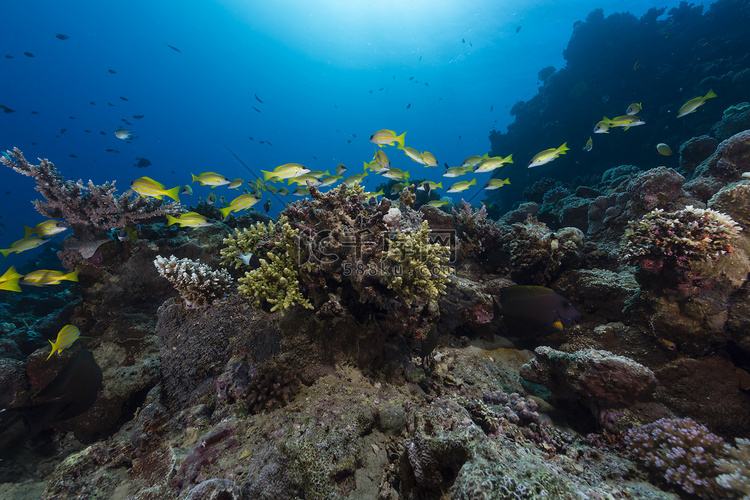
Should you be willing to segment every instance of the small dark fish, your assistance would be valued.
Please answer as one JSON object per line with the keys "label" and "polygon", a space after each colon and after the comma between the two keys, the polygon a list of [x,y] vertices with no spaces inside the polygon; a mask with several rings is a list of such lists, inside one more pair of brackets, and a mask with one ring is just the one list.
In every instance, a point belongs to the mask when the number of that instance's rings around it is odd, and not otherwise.
{"label": "small dark fish", "polygon": [[31,111],[30,113],[35,115],[40,114],[36,111]]}
{"label": "small dark fish", "polygon": [[114,107],[114,104],[110,103],[112,102],[107,102],[108,105],[112,107]]}
{"label": "small dark fish", "polygon": [[87,133],[91,133],[91,130],[85,129],[84,132]]}
{"label": "small dark fish", "polygon": [[520,32],[521,28],[521,26],[518,26],[515,31],[516,33]]}
{"label": "small dark fish", "polygon": [[461,42],[464,43],[465,43],[465,39],[462,38]]}
{"label": "small dark fish", "polygon": [[164,43],[166,44],[164,45],[166,45],[173,50],[179,53],[180,51],[181,53],[181,50],[169,44]]}
{"label": "small dark fish", "polygon": [[409,81],[413,80],[415,77],[414,76],[410,76],[409,79]]}
{"label": "small dark fish", "polygon": [[256,92],[255,97],[255,98],[258,102],[263,103],[263,102],[258,96]]}
{"label": "small dark fish", "polygon": [[145,168],[152,165],[152,162],[145,158],[136,158],[137,162],[135,165],[138,168]]}
{"label": "small dark fish", "polygon": [[104,131],[100,131],[99,134],[102,135],[107,135]]}
{"label": "small dark fish", "polygon": [[15,112],[15,110],[4,105],[0,105],[0,109],[2,109],[4,113],[11,113]]}
{"label": "small dark fish", "polygon": [[261,111],[257,108],[253,106],[251,106],[252,109],[259,113],[261,113]]}
{"label": "small dark fish", "polygon": [[259,142],[260,144],[264,144],[266,142],[264,140],[260,140]]}
{"label": "small dark fish", "polygon": [[25,55],[28,57],[32,57],[32,58],[36,56],[33,53],[29,52],[24,52],[24,56]]}
{"label": "small dark fish", "polygon": [[7,55],[6,53],[5,57],[6,59],[10,59],[15,58],[11,55]]}
{"label": "small dark fish", "polygon": [[65,133],[68,130],[65,128],[61,128],[60,133],[61,135]]}
{"label": "small dark fish", "polygon": [[473,47],[472,43],[470,41],[469,43],[470,47]]}
{"label": "small dark fish", "polygon": [[316,156],[312,156],[313,159],[316,160],[317,160],[317,157]]}
{"label": "small dark fish", "polygon": [[350,144],[352,143],[352,140],[351,139],[347,139],[347,143]]}
{"label": "small dark fish", "polygon": [[354,138],[358,137],[357,136],[357,135],[353,133],[350,135]]}
{"label": "small dark fish", "polygon": [[119,98],[123,101],[127,101],[130,99],[125,98],[127,97],[120,96]]}
{"label": "small dark fish", "polygon": [[379,91],[383,91],[384,89],[385,88],[380,88]]}
{"label": "small dark fish", "polygon": [[61,40],[65,40],[70,38],[70,36],[64,34],[58,33],[54,36],[57,38]]}
{"label": "small dark fish", "polygon": [[133,115],[133,118],[136,119],[141,119],[146,115]]}
{"label": "small dark fish", "polygon": [[80,158],[77,155],[73,154],[69,154],[68,156],[72,158]]}
{"label": "small dark fish", "polygon": [[338,107],[335,103],[334,107],[337,109],[338,109]]}
{"label": "small dark fish", "polygon": [[373,90],[369,90],[369,93],[372,94],[373,92]]}
{"label": "small dark fish", "polygon": [[90,101],[90,105],[95,105],[97,104],[93,101]]}
{"label": "small dark fish", "polygon": [[116,74],[116,71],[112,69],[108,69],[108,72],[112,74]]}
{"label": "small dark fish", "polygon": [[72,119],[76,119],[76,117],[74,116],[70,116],[67,118]]}
{"label": "small dark fish", "polygon": [[450,168],[448,164],[446,163],[448,162],[444,162],[444,166],[446,170]]}
{"label": "small dark fish", "polygon": [[429,84],[426,82],[424,82],[425,86],[428,86],[429,88]]}
{"label": "small dark fish", "polygon": [[491,105],[490,107],[490,111],[491,113],[494,109],[494,105]]}
{"label": "small dark fish", "polygon": [[459,139],[458,137],[459,141],[462,139],[462,135],[459,135]]}
{"label": "small dark fish", "polygon": [[394,82],[396,79],[394,74],[393,77]]}
{"label": "small dark fish", "polygon": [[438,344],[439,332],[436,324],[425,336],[421,338],[420,346],[422,361],[424,363],[426,358],[428,358],[434,349]]}
{"label": "small dark fish", "polygon": [[272,201],[269,199],[267,199],[263,206],[264,209],[267,214],[269,212],[272,205]]}
{"label": "small dark fish", "polygon": [[255,139],[251,136],[249,136],[249,140],[253,141]]}
{"label": "small dark fish", "polygon": [[420,55],[418,63],[419,61],[420,63],[422,59],[422,55],[421,57]]}
{"label": "small dark fish", "polygon": [[119,151],[115,149],[114,149],[109,148],[104,151],[109,152],[119,153]]}
{"label": "small dark fish", "polygon": [[266,142],[268,145],[273,146],[273,145],[270,141],[266,140]]}
{"label": "small dark fish", "polygon": [[408,103],[406,107],[406,109],[410,109],[411,105],[411,103]]}

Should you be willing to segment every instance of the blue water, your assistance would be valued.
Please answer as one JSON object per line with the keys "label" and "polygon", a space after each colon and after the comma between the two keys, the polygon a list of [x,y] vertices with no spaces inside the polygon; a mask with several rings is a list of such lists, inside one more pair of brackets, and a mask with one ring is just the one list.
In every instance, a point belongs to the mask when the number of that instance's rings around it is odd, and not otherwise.
{"label": "blue water", "polygon": [[[146,174],[169,187],[190,183],[190,174],[213,170],[231,178],[254,178],[225,148],[231,148],[255,173],[294,161],[316,170],[334,170],[338,162],[349,166],[349,174],[362,172],[362,162],[373,158],[372,132],[385,128],[407,133],[406,145],[435,154],[440,167],[426,170],[392,147],[387,150],[394,167],[410,170],[412,176],[441,180],[444,162],[456,167],[466,156],[488,152],[490,129],[504,131],[513,118],[508,111],[517,101],[530,99],[538,92],[538,71],[546,66],[563,67],[562,55],[576,23],[595,8],[604,7],[604,15],[626,10],[640,17],[650,6],[677,7],[678,1],[628,1],[613,6],[587,0],[562,2],[448,1],[236,1],[209,2],[143,1],[121,2],[80,1],[73,2],[13,0],[4,3],[0,40],[0,103],[16,111],[0,114],[0,149],[20,148],[28,159],[50,158],[66,177],[102,183],[114,179],[122,192],[133,180]],[[0,169],[0,247],[5,248],[24,235],[20,224],[34,225],[43,219],[29,203],[37,197],[32,180],[4,168]],[[194,183],[194,197],[180,197],[185,206],[210,192]],[[114,132],[124,126],[135,134],[128,142],[116,138]],[[372,174],[364,183],[369,190],[387,179]],[[477,195],[481,185],[452,197],[457,201]],[[8,256],[6,265],[25,261],[29,254]],[[147,158],[153,165],[137,169],[137,158]],[[216,192],[230,199],[239,193],[221,188]],[[275,199],[270,216],[282,208]]]}

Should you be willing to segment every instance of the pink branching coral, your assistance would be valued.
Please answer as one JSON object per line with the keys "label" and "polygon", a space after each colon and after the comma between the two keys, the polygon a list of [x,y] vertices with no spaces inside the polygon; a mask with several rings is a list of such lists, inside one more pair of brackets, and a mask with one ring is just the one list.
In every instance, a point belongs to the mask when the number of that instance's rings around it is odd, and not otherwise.
{"label": "pink branching coral", "polygon": [[175,214],[182,211],[179,202],[165,203],[154,198],[145,198],[128,191],[121,195],[116,194],[115,182],[106,182],[102,185],[95,185],[90,179],[85,186],[82,180],[75,181],[69,180],[65,181],[52,162],[42,158],[39,165],[30,164],[17,147],[0,158],[3,164],[21,174],[35,179],[37,184],[36,189],[45,199],[32,202],[37,211],[46,217],[66,220],[77,235],[84,235],[90,240],[93,233],[100,236],[108,230],[152,221],[167,214]]}
{"label": "pink branching coral", "polygon": [[648,466],[662,473],[667,482],[681,487],[685,492],[704,498],[729,498],[727,491],[717,484],[716,478],[720,473],[717,467],[717,462],[727,456],[724,440],[711,432],[708,428],[688,418],[682,419],[672,419],[664,418],[647,425],[632,429],[626,434],[625,441],[627,447]]}

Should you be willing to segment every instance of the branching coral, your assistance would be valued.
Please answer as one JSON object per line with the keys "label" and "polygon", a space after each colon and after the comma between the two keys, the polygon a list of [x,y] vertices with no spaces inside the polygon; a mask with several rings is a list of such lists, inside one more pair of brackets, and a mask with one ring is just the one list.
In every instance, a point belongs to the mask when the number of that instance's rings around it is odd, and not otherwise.
{"label": "branching coral", "polygon": [[395,240],[387,240],[389,248],[384,257],[384,261],[387,271],[381,275],[381,279],[397,294],[398,299],[408,304],[418,299],[429,301],[436,301],[441,294],[445,294],[447,278],[451,273],[451,268],[446,265],[449,260],[450,250],[447,246],[437,243],[429,243],[430,230],[427,221],[424,221],[420,230],[415,233],[398,233]]}
{"label": "branching coral", "polygon": [[731,217],[711,209],[702,209],[688,206],[681,211],[667,213],[660,209],[656,209],[646,214],[639,221],[630,221],[623,238],[621,257],[624,262],[631,265],[636,265],[645,271],[663,277],[668,285],[677,285],[698,281],[709,272],[708,265],[724,254],[733,252],[733,248],[730,243],[742,230]]}
{"label": "branching coral", "polygon": [[722,472],[716,479],[717,484],[726,489],[742,495],[741,499],[746,500],[750,499],[750,440],[739,438],[735,440],[736,447],[727,445],[725,451],[727,451],[728,457],[717,460],[716,465],[718,470]]}
{"label": "branching coral", "polygon": [[[282,225],[280,233],[276,230],[277,225],[270,221],[266,229],[266,236],[261,233],[263,226],[260,222],[254,227],[256,231],[251,239],[249,235],[246,244],[248,249],[257,249],[257,243],[250,245],[251,240],[257,239],[259,243],[263,238],[274,242],[274,248],[266,253],[266,258],[260,258],[260,267],[247,272],[244,277],[239,279],[240,285],[239,289],[240,293],[251,298],[259,305],[267,303],[272,305],[271,312],[279,311],[283,313],[295,305],[300,305],[309,309],[313,309],[312,305],[302,294],[300,290],[298,229],[292,229],[291,225],[287,222]],[[232,260],[238,257],[224,257]]]}
{"label": "branching coral", "polygon": [[185,302],[186,308],[191,309],[205,307],[221,299],[231,290],[233,279],[226,270],[214,270],[205,264],[189,259],[178,259],[173,255],[168,259],[158,255],[154,263],[160,275],[170,281],[178,291]]}
{"label": "branching coral", "polygon": [[115,182],[106,182],[102,185],[95,185],[90,179],[85,186],[82,180],[74,181],[69,180],[65,181],[52,162],[42,158],[39,165],[30,164],[17,147],[0,158],[3,164],[21,174],[35,179],[37,184],[35,189],[46,199],[32,202],[37,211],[44,216],[67,221],[78,236],[84,236],[88,239],[96,239],[111,229],[120,228],[153,221],[168,214],[175,214],[182,211],[180,203],[165,203],[161,200],[133,195],[132,191],[127,191],[121,195],[116,194]]}
{"label": "branching coral", "polygon": [[725,457],[726,453],[723,439],[711,433],[708,428],[688,418],[682,419],[664,419],[630,430],[625,437],[626,446],[648,466],[662,473],[665,480],[680,487],[687,493],[697,495],[702,498],[722,498],[730,496],[717,483],[716,478],[718,474],[717,461]]}
{"label": "branching coral", "polygon": [[[248,265],[249,256],[256,253],[261,242],[266,242],[273,238],[277,224],[270,220],[267,225],[259,222],[249,229],[246,228],[242,230],[236,227],[234,235],[230,235],[223,240],[225,247],[220,252],[222,263],[232,265],[236,268]],[[278,223],[283,225],[288,220],[283,216],[281,216]]]}

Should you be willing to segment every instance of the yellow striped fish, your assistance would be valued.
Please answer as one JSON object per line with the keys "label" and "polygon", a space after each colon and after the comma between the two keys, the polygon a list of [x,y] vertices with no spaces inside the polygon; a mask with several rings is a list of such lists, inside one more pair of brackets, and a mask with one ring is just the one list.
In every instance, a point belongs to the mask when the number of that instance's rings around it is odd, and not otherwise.
{"label": "yellow striped fish", "polygon": [[446,191],[449,193],[461,192],[467,190],[470,186],[478,184],[477,183],[475,178],[470,181],[461,181],[454,184]]}
{"label": "yellow striped fish", "polygon": [[410,147],[403,147],[399,145],[397,148],[403,150],[406,155],[412,160],[420,164],[424,164],[424,160],[421,153],[415,149]]}
{"label": "yellow striped fish", "polygon": [[287,179],[308,173],[310,170],[301,164],[295,163],[288,163],[277,167],[272,171],[261,171],[264,177],[264,181],[270,181],[268,180],[277,181],[283,179]]}
{"label": "yellow striped fish", "polygon": [[167,190],[164,185],[148,177],[142,177],[135,180],[131,183],[131,189],[142,196],[147,197],[153,197],[158,199],[162,199],[162,196],[167,196],[179,202],[178,195],[181,187],[177,186],[171,189]]}
{"label": "yellow striped fish", "polygon": [[570,149],[567,147],[567,143],[563,143],[560,147],[556,148],[551,148],[543,151],[535,155],[531,160],[528,166],[530,168],[546,164],[556,159],[561,155],[566,153]]}
{"label": "yellow striped fish", "polygon": [[55,342],[49,341],[52,346],[52,350],[47,359],[47,360],[56,352],[60,353],[65,349],[71,346],[80,336],[80,331],[78,327],[68,324],[61,329],[58,334]]}
{"label": "yellow striped fish", "polygon": [[507,163],[513,163],[512,154],[505,158],[499,157],[491,157],[480,162],[477,167],[474,171],[474,173],[482,173],[489,172],[501,167]]}
{"label": "yellow striped fish", "polygon": [[40,269],[24,275],[20,282],[21,284],[35,286],[55,285],[60,283],[62,280],[78,282],[79,269],[67,274],[61,271],[53,270]]}
{"label": "yellow striped fish", "polygon": [[243,194],[232,200],[227,207],[220,209],[223,217],[225,218],[232,212],[244,210],[250,208],[259,202],[260,198],[252,194]]}
{"label": "yellow striped fish", "polygon": [[213,223],[208,221],[206,217],[196,212],[188,212],[182,214],[176,218],[170,215],[167,215],[168,225],[178,224],[183,227],[190,227],[197,228],[212,225]]}
{"label": "yellow striped fish", "polygon": [[50,240],[46,238],[32,237],[26,237],[12,243],[11,247],[7,249],[0,249],[0,253],[6,258],[10,253],[20,253],[27,250],[34,249]]}
{"label": "yellow striped fish", "polygon": [[370,137],[370,142],[374,143],[381,147],[385,145],[393,145],[398,143],[403,149],[404,145],[406,131],[400,135],[398,135],[393,130],[382,129],[377,132]]}
{"label": "yellow striped fish", "polygon": [[65,231],[68,227],[62,222],[52,219],[38,223],[32,228],[24,225],[24,236],[27,237],[36,234],[41,237],[50,237]]}
{"label": "yellow striped fish", "polygon": [[[204,186],[211,186],[212,189],[218,186],[229,185],[232,181],[220,174],[213,172],[205,172],[198,175],[191,174],[192,178],[192,182],[197,182]],[[241,180],[237,187],[242,184]]]}
{"label": "yellow striped fish", "polygon": [[11,266],[0,278],[0,290],[5,290],[17,292],[21,291],[19,284],[18,286],[19,279],[24,276],[16,272],[15,266]]}
{"label": "yellow striped fish", "polygon": [[707,99],[714,98],[718,96],[716,95],[711,88],[706,95],[701,97],[697,97],[690,100],[680,107],[678,111],[677,118],[679,118],[691,113],[695,112],[697,108],[703,105]]}
{"label": "yellow striped fish", "polygon": [[427,167],[437,167],[438,163],[436,159],[432,153],[426,151],[421,154],[422,163]]}

